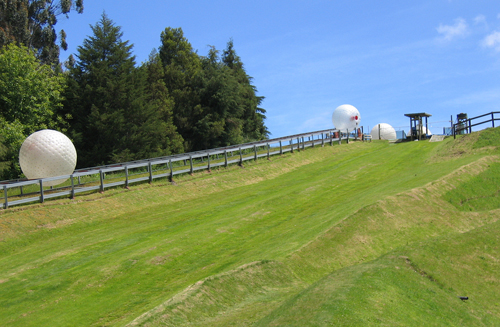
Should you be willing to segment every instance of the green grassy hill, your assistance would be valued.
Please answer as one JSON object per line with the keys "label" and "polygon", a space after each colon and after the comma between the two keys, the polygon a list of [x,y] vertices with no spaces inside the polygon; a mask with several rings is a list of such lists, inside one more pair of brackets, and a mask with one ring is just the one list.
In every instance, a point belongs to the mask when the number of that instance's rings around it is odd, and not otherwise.
{"label": "green grassy hill", "polygon": [[[0,326],[268,326],[383,325],[487,326],[500,325],[500,221],[500,198],[498,194],[500,174],[500,129],[488,129],[481,132],[435,143],[417,142],[395,144],[379,141],[320,147],[246,164],[244,168],[236,166],[180,177],[173,186],[166,181],[134,186],[129,190],[115,189],[70,200],[60,200],[2,211],[0,217]],[[469,296],[463,302],[458,296]]]}

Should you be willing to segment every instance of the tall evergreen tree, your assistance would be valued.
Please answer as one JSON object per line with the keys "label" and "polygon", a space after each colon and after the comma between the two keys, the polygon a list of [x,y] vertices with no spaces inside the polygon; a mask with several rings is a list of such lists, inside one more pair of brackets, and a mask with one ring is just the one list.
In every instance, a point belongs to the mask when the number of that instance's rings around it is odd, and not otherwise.
{"label": "tall evergreen tree", "polygon": [[206,57],[199,57],[183,34],[182,29],[166,28],[161,35],[162,44],[159,50],[160,57],[165,67],[165,83],[174,100],[174,121],[185,141],[186,150],[198,150],[266,138],[269,133],[264,123],[265,117],[265,110],[259,107],[264,97],[256,96],[256,89],[251,83],[251,78],[246,74],[241,61],[234,50],[232,40],[228,44],[221,60],[217,51],[213,46]]}
{"label": "tall evergreen tree", "polygon": [[84,40],[83,45],[78,48],[77,62],[69,72],[68,90],[66,94],[65,110],[72,116],[71,127],[72,135],[79,154],[78,166],[88,166],[110,162],[113,156],[118,154],[125,149],[124,144],[127,132],[125,128],[126,118],[126,113],[130,108],[135,90],[131,76],[135,66],[135,58],[131,53],[132,45],[127,41],[122,41],[122,33],[120,27],[116,26],[104,13],[100,21],[91,27],[94,35]]}
{"label": "tall evergreen tree", "polygon": [[138,85],[137,89],[142,91],[142,96],[137,104],[140,110],[135,113],[139,114],[136,125],[140,127],[136,143],[138,156],[142,158],[154,157],[167,155],[175,153],[182,153],[184,149],[183,145],[184,141],[173,122],[173,109],[174,103],[172,98],[170,97],[164,81],[164,67],[157,53],[151,53],[149,60],[137,72],[144,74],[142,85]]}
{"label": "tall evergreen tree", "polygon": [[232,76],[236,79],[239,86],[238,89],[238,104],[242,109],[242,118],[244,122],[243,128],[243,132],[246,141],[266,139],[270,134],[264,122],[266,118],[265,114],[266,110],[259,107],[264,99],[264,97],[256,95],[257,91],[256,87],[252,84],[252,78],[246,72],[243,64],[240,58],[234,49],[233,40],[229,40],[226,48],[223,52],[222,61],[231,71]]}
{"label": "tall evergreen tree", "polygon": [[196,90],[195,81],[196,76],[201,72],[201,63],[199,57],[185,37],[181,28],[172,28],[168,27],[161,34],[161,45],[159,49],[159,57],[164,66],[164,77],[165,85],[174,101],[174,123],[177,127],[179,132],[184,139],[184,146],[186,151],[200,149],[194,144],[195,136],[194,124],[199,120],[202,115],[201,108]]}
{"label": "tall evergreen tree", "polygon": [[54,66],[59,62],[59,52],[61,46],[65,51],[67,48],[66,39],[66,33],[62,29],[60,33],[60,45],[56,44],[57,36],[55,29],[58,16],[63,15],[67,17],[69,12],[73,9],[79,13],[83,13],[83,0],[0,0],[0,48],[7,44],[12,43],[26,46],[34,51],[37,57],[42,63]]}
{"label": "tall evergreen tree", "polygon": [[207,57],[202,57],[202,73],[198,75],[198,91],[202,115],[195,123],[196,139],[198,148],[210,148],[242,143],[244,139],[243,132],[242,110],[238,103],[238,84],[236,79],[232,76],[229,68],[223,65],[215,48],[211,47]]}
{"label": "tall evergreen tree", "polygon": [[79,156],[78,166],[83,167],[155,157],[183,151],[182,138],[178,134],[172,121],[172,104],[163,83],[163,68],[160,61],[151,60],[140,68],[135,68],[135,58],[131,53],[132,45],[122,39],[123,34],[120,27],[116,26],[104,13],[100,21],[92,28],[93,36],[89,37],[78,50],[77,60],[68,73],[68,90],[65,95],[65,112],[72,116],[71,131]]}

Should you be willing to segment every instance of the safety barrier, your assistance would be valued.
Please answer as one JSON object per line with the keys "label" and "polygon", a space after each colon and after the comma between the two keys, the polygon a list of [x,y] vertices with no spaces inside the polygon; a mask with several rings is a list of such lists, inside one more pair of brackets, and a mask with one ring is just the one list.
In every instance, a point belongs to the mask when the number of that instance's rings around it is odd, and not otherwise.
{"label": "safety barrier", "polygon": [[[172,182],[175,175],[192,173],[201,170],[210,170],[216,167],[234,164],[242,165],[244,161],[270,157],[288,152],[301,151],[313,146],[337,143],[341,144],[343,140],[358,139],[359,133],[340,133],[336,128],[314,132],[306,133],[213,149],[135,161],[75,170],[73,174],[34,180],[26,180],[4,181],[0,182],[0,199],[4,199],[1,206],[6,209],[12,206],[36,202],[43,203],[47,199],[66,197],[74,198],[78,193],[103,192],[107,188],[122,186],[126,188],[132,183],[147,182],[151,183],[154,179],[167,178]],[[44,187],[44,183],[57,180],[65,180],[65,182],[56,188],[52,187]]]}
{"label": "safety barrier", "polygon": [[[457,134],[462,134],[465,132],[472,133],[472,127],[478,126],[487,123],[491,122],[493,129],[495,126],[495,121],[500,120],[500,118],[496,118],[495,115],[500,114],[497,110],[496,112],[492,112],[478,116],[466,119],[462,122],[457,123],[453,124],[452,131],[455,139]],[[489,117],[478,122],[476,121],[485,117]]]}

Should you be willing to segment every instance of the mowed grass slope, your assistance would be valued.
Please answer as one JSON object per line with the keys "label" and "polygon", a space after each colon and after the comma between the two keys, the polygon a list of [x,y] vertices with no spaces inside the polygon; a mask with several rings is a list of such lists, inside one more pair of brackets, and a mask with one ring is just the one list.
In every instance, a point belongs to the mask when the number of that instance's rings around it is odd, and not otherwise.
{"label": "mowed grass slope", "polygon": [[[18,326],[187,325],[273,325],[384,324],[389,325],[421,323],[467,325],[493,325],[500,322],[500,308],[495,296],[500,290],[497,281],[499,274],[498,209],[500,205],[490,178],[498,178],[498,133],[496,129],[438,143],[420,142],[397,144],[378,142],[319,147],[249,164],[244,168],[234,167],[182,177],[174,187],[167,182],[133,186],[130,191],[117,189],[72,200],[62,200],[1,212],[0,221],[0,325]],[[464,189],[477,193],[477,184],[488,184],[481,196],[490,198],[487,208],[482,201],[470,202],[465,210],[460,199],[472,198]],[[462,295],[471,297],[466,303],[457,298]]]}

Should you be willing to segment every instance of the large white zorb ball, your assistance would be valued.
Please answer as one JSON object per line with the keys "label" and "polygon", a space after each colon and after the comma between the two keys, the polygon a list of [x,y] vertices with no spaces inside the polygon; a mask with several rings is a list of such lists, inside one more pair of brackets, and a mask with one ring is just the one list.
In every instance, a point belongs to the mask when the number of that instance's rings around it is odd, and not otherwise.
{"label": "large white zorb ball", "polygon": [[345,104],[340,106],[335,109],[332,115],[332,122],[336,129],[343,131],[347,130],[351,131],[357,128],[359,124],[360,120],[360,115],[358,110],[354,106],[347,104]]}
{"label": "large white zorb ball", "polygon": [[[76,150],[70,139],[62,133],[54,130],[47,129],[38,131],[30,135],[22,144],[19,155],[19,161],[22,171],[28,179],[38,179],[72,174],[76,166],[77,156]],[[57,185],[66,181],[61,179],[44,183],[43,186],[50,186]]]}
{"label": "large white zorb ball", "polygon": [[371,133],[372,139],[377,140],[379,139],[384,140],[392,140],[397,138],[396,132],[394,128],[390,125],[385,123],[381,123],[376,125],[376,126],[372,128]]}

